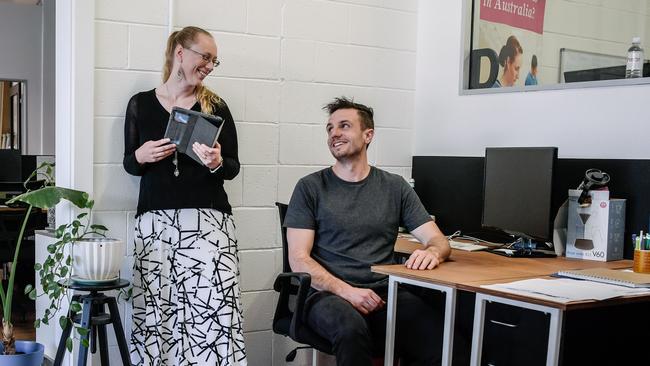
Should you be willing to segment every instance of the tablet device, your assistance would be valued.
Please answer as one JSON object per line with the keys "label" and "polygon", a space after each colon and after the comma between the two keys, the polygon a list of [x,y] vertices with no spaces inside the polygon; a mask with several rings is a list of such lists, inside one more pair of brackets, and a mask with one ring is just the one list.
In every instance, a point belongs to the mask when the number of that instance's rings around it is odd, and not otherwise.
{"label": "tablet device", "polygon": [[174,107],[171,112],[164,137],[169,138],[171,143],[175,144],[178,152],[185,154],[203,166],[203,161],[192,151],[192,145],[196,142],[204,144],[212,148],[217,140],[223,126],[223,119],[220,117],[178,107]]}

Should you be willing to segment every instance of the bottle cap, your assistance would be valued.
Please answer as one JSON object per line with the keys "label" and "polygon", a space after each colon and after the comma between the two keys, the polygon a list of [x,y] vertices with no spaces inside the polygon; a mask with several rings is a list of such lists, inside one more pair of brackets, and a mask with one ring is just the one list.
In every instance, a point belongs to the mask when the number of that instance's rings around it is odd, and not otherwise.
{"label": "bottle cap", "polygon": [[638,37],[633,37],[632,42],[633,43],[640,44],[641,40],[640,41],[640,37],[636,36]]}

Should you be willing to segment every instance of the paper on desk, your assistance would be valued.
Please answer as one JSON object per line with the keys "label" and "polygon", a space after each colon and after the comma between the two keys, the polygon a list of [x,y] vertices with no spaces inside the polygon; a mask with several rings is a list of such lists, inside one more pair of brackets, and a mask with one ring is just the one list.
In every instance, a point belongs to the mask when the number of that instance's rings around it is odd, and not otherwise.
{"label": "paper on desk", "polygon": [[517,281],[509,283],[486,285],[482,285],[481,287],[503,292],[532,297],[555,302],[568,303],[576,301],[591,300],[601,300],[623,296],[642,294],[650,294],[650,289],[646,288],[631,288],[589,281],[585,281],[561,278],[563,279],[533,279]]}

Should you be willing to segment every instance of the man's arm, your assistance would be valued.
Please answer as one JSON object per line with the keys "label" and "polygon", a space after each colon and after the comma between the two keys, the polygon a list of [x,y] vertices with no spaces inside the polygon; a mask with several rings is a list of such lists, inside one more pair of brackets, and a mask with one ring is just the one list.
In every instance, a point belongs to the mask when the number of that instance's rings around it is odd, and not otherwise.
{"label": "man's arm", "polygon": [[405,264],[407,268],[423,270],[426,269],[433,269],[449,257],[451,250],[448,240],[433,221],[429,221],[416,228],[412,233],[419,241],[425,245],[425,249],[418,249],[413,252]]}
{"label": "man's arm", "polygon": [[312,287],[318,290],[331,292],[341,297],[352,304],[357,310],[363,314],[367,314],[383,306],[385,303],[375,292],[369,289],[359,288],[351,286],[333,275],[311,257],[315,234],[315,230],[305,229],[287,228],[287,236],[289,255],[289,262],[293,271],[298,272],[305,272],[311,274],[311,283]]}

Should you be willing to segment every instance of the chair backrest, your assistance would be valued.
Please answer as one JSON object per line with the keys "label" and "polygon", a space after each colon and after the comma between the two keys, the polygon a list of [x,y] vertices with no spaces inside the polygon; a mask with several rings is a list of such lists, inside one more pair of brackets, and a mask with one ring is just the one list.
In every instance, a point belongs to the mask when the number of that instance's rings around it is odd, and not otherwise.
{"label": "chair backrest", "polygon": [[[302,323],[302,312],[307,291],[309,291],[309,275],[305,273],[294,273],[293,275],[280,282],[276,279],[275,289],[280,292],[273,322],[273,329],[275,333],[290,336],[294,341],[304,344],[308,344],[320,351],[325,353],[332,354],[332,347],[330,343],[312,331],[309,327]],[[278,209],[280,221],[282,238],[283,262],[283,273],[288,273],[292,272],[290,267],[288,253],[287,230],[283,225],[288,205],[279,202],[275,202]],[[282,284],[281,288],[276,287],[277,284]],[[302,284],[307,276],[307,282]]]}
{"label": "chair backrest", "polygon": [[288,255],[287,229],[283,226],[288,206],[287,204],[277,202],[275,203],[278,208],[279,217],[280,221],[281,232],[282,244],[283,266],[283,273],[291,272]]}

